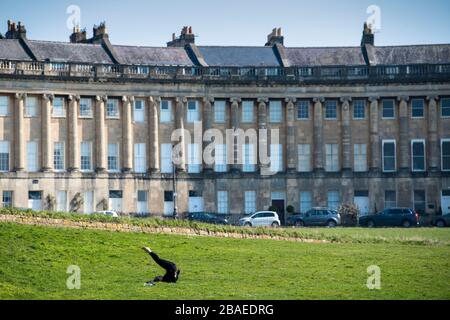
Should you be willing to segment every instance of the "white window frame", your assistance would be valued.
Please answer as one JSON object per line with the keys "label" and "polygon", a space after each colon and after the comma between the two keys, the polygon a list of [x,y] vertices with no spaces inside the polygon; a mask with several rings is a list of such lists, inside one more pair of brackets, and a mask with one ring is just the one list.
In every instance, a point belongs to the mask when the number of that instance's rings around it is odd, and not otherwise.
{"label": "white window frame", "polygon": [[311,144],[305,144],[307,143],[303,144],[298,144],[298,148],[297,146],[298,152],[298,172],[311,172],[312,168],[311,163]]}
{"label": "white window frame", "polygon": [[[310,120],[310,101],[306,100],[298,100],[296,104],[296,119],[301,121],[305,121]],[[299,110],[301,107],[306,107],[306,108],[307,117],[299,117]],[[304,105],[301,104],[306,104],[306,106]]]}
{"label": "white window frame", "polygon": [[241,122],[244,123],[253,123],[254,121],[254,105],[255,105],[253,100],[243,100],[242,103],[242,107]]}
{"label": "white window frame", "polygon": [[145,143],[136,143],[135,142],[133,150],[134,149],[133,155],[134,154],[133,160],[134,170],[135,173],[146,173],[147,169],[147,154],[146,149],[147,147]]}
{"label": "white window frame", "polygon": [[220,190],[221,191],[217,191],[217,213],[220,214],[228,214],[229,212],[229,200],[228,191]]}
{"label": "white window frame", "polygon": [[[427,165],[426,158],[426,143],[425,139],[412,139],[410,143],[411,164],[411,171],[414,172],[425,172],[426,170],[426,163]],[[413,147],[414,143],[422,143],[423,147],[423,164],[424,169],[420,170],[414,169],[414,158]]]}
{"label": "white window frame", "polygon": [[228,171],[227,158],[227,151],[226,144],[216,144],[215,147],[215,156],[214,158],[215,162],[214,167],[214,171],[218,173],[223,173]]}
{"label": "white window frame", "polygon": [[0,98],[0,117],[3,116],[7,116],[9,115],[9,111],[10,97],[6,95],[1,95]]}
{"label": "white window frame", "polygon": [[[167,99],[162,99],[160,102],[160,123],[168,123],[172,122],[173,118],[172,111],[172,101]],[[168,107],[167,108],[167,109],[164,108]]]}
{"label": "white window frame", "polygon": [[[56,201],[56,211],[61,212],[66,212],[68,211],[67,192],[68,191],[63,190],[59,190],[58,192],[57,190]],[[62,201],[61,196],[63,193],[64,195],[64,204],[62,207],[61,199]]]}
{"label": "white window frame", "polygon": [[226,101],[222,100],[218,100],[214,102],[214,122],[217,123],[225,123],[226,121]]}
{"label": "white window frame", "polygon": [[[421,98],[413,98],[411,101],[411,118],[414,119],[423,119],[425,116],[425,100]],[[414,106],[414,101],[421,101],[422,103],[422,116],[414,116],[414,109],[413,104]]]}
{"label": "white window frame", "polygon": [[[387,140],[382,140],[382,168],[383,172],[389,173],[390,172],[396,172],[397,170],[397,151],[396,140],[394,139],[385,139]],[[384,149],[384,145],[389,143],[394,143],[394,155],[395,165],[394,170],[386,170],[385,167],[385,163],[384,158],[385,160]]]}
{"label": "white window frame", "polygon": [[250,191],[245,191],[244,198],[244,213],[247,214],[251,214],[255,212],[256,212],[256,191],[252,190],[248,190]]}
{"label": "white window frame", "polygon": [[200,173],[201,171],[200,149],[200,148],[199,144],[188,144],[188,173]]}
{"label": "white window frame", "polygon": [[331,143],[329,144],[325,144],[325,153],[326,157],[325,166],[326,172],[339,172],[340,168],[339,153],[339,144],[335,143]]}
{"label": "white window frame", "polygon": [[[83,172],[92,172],[93,170],[93,143],[90,141],[82,141],[80,144],[80,171]],[[83,169],[83,163],[82,158],[84,157],[88,157],[89,161],[89,168],[85,169]],[[83,154],[83,146],[87,146],[88,148],[88,154],[86,155]]]}
{"label": "white window frame", "polygon": [[[56,97],[53,99],[53,103],[52,108],[53,106],[52,117],[55,118],[65,118],[66,116],[66,109],[65,107],[66,103],[66,99],[63,97]],[[61,105],[57,105],[56,102],[57,101],[61,101]]]}
{"label": "white window frame", "polygon": [[[81,98],[79,104],[79,118],[92,118],[93,116],[93,108],[92,99],[90,98]],[[84,105],[89,108],[82,108],[82,104],[84,107]]]}
{"label": "white window frame", "polygon": [[[186,119],[188,123],[192,123],[200,121],[200,112],[199,103],[197,100],[189,99],[187,103],[187,106],[186,110],[187,114],[186,115]],[[190,108],[192,105],[193,103],[195,108],[196,109],[191,110]]]}
{"label": "white window frame", "polygon": [[[25,117],[37,117],[38,115],[38,98],[34,96],[27,96],[25,100],[25,108],[24,113]],[[34,103],[30,103],[33,102],[34,100]]]}
{"label": "white window frame", "polygon": [[449,116],[444,116],[443,113],[444,110],[443,105],[444,101],[448,101],[449,103],[449,107],[446,107],[450,109],[450,98],[446,97],[447,98],[441,98],[440,103],[440,107],[441,111],[440,114],[441,118],[447,119],[450,118],[450,114]]}
{"label": "white window frame", "polygon": [[[120,99],[114,98],[108,98],[106,102],[106,108],[105,112],[106,116],[106,119],[120,119],[119,100]],[[114,106],[114,109],[110,109],[109,106],[112,105]],[[115,113],[114,111],[115,109]]]}
{"label": "white window frame", "polygon": [[[53,160],[54,170],[57,172],[64,172],[65,170],[65,144],[66,143],[62,142],[57,141],[59,142],[54,142],[53,147]],[[56,153],[57,149],[57,145],[61,146],[61,156],[60,154],[61,159],[59,161]],[[62,164],[62,168],[58,168],[57,163],[57,162],[61,164]]]}
{"label": "white window frame", "polygon": [[[173,148],[172,144],[161,144],[161,173],[173,173]],[[170,152],[167,151],[171,150],[170,151]]]}
{"label": "white window frame", "polygon": [[[120,147],[118,143],[109,143],[108,146],[107,162],[108,172],[120,172]],[[111,167],[112,161],[115,161],[115,168]],[[114,153],[111,151],[115,151]]]}
{"label": "white window frame", "polygon": [[[381,111],[382,119],[389,120],[396,119],[396,106],[395,99],[382,99],[381,102]],[[384,114],[384,102],[386,101],[391,101],[393,104],[393,116],[391,117],[385,117]]]}
{"label": "white window frame", "polygon": [[353,164],[354,172],[367,172],[368,168],[367,161],[367,144],[364,144],[358,143],[353,145],[353,159],[354,163]]}
{"label": "white window frame", "polygon": [[[137,190],[136,193],[136,212],[139,214],[146,214],[150,213],[149,207],[148,204],[149,192],[146,190]],[[144,201],[139,201],[139,193],[145,193],[146,195],[146,200]],[[142,205],[143,204],[145,204],[145,211],[143,211],[139,209]]]}
{"label": "white window frame", "polygon": [[[329,120],[333,121],[338,120],[338,101],[336,100],[326,100],[324,103],[324,118],[325,120]],[[335,108],[335,117],[328,117],[327,112],[329,104],[330,104],[333,103]]]}
{"label": "white window frame", "polygon": [[282,123],[283,121],[283,110],[282,101],[280,100],[272,100],[270,101],[269,102],[269,122],[272,123]]}
{"label": "white window frame", "polygon": [[[135,99],[133,103],[133,122],[136,123],[144,123],[145,121],[145,100],[141,99]],[[140,103],[140,109],[137,108],[137,107]]]}
{"label": "white window frame", "polygon": [[3,170],[0,166],[0,172],[8,172],[10,171],[11,163],[11,153],[10,142],[8,141],[3,140],[1,141],[0,142],[0,153],[4,153],[7,154],[8,159],[7,160],[6,167],[7,165],[7,170]]}
{"label": "white window frame", "polygon": [[[14,205],[14,192],[9,190],[3,190],[2,193],[2,202],[1,204],[3,208],[9,207],[13,207]],[[8,194],[9,199],[10,197],[10,201],[8,204],[5,200],[5,195]]]}
{"label": "white window frame", "polygon": [[[96,208],[95,203],[95,192],[93,191],[87,191],[83,192],[83,213],[85,214],[89,214],[94,213]],[[88,195],[92,196],[91,202],[90,205],[92,206],[88,207],[87,208],[87,203],[86,199],[88,198],[87,194]]]}
{"label": "white window frame", "polygon": [[[39,145],[37,141],[28,141],[26,146],[27,150],[27,172],[38,172],[39,170]],[[31,146],[34,146],[33,150],[30,149]]]}
{"label": "white window frame", "polygon": [[[444,162],[443,145],[445,143],[450,143],[450,139],[441,139],[441,171],[444,172],[450,172],[450,168],[446,169],[444,169]],[[450,155],[448,155],[449,156],[450,158]]]}
{"label": "white window frame", "polygon": [[[299,213],[305,213],[310,210],[313,206],[313,196],[311,191],[301,191],[299,196],[300,200],[299,205]],[[307,201],[301,196],[307,195],[309,196],[309,200]],[[309,206],[306,206],[306,208],[303,208],[303,207],[305,203],[309,203]]]}
{"label": "white window frame", "polygon": [[283,145],[281,144],[271,144],[270,147],[270,171],[274,173],[276,173],[283,172],[284,168],[283,159]]}
{"label": "white window frame", "polygon": [[[353,106],[352,119],[358,121],[367,119],[366,118],[366,100],[360,99],[355,99],[352,104]],[[362,117],[355,117],[355,114],[357,103],[362,103],[363,110],[364,116]]]}

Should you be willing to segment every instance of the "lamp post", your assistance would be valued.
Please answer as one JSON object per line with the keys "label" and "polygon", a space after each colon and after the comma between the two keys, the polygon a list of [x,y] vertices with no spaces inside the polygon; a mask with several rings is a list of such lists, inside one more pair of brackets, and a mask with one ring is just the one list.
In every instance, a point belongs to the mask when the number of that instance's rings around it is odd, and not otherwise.
{"label": "lamp post", "polygon": [[178,217],[177,210],[177,192],[176,175],[177,169],[175,164],[172,160],[173,172],[172,182],[173,184],[173,218],[175,221]]}

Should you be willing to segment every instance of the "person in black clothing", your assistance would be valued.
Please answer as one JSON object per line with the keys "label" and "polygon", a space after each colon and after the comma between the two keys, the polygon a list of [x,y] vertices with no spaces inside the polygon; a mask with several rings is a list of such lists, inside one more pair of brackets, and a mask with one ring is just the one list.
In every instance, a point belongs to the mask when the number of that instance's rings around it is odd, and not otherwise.
{"label": "person in black clothing", "polygon": [[153,281],[150,281],[144,284],[147,286],[153,286],[157,282],[175,283],[178,281],[180,272],[175,263],[159,258],[160,257],[149,248],[144,246],[143,250],[147,252],[159,266],[166,270],[166,274],[163,276],[159,276],[155,277]]}

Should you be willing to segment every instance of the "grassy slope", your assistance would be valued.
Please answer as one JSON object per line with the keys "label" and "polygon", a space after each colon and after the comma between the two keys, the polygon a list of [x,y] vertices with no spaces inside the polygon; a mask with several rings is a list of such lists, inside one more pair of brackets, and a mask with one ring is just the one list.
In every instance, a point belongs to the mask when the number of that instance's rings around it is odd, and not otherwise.
{"label": "grassy slope", "polygon": [[[266,240],[245,240],[122,233],[26,226],[13,224],[0,224],[0,299],[355,299],[385,299],[389,298],[408,299],[450,299],[450,247],[446,245],[415,245],[394,243],[390,244],[363,244],[355,243],[311,244]],[[155,287],[145,288],[143,282],[162,272],[140,249],[143,245],[151,245],[161,256],[176,261],[182,270],[182,277],[178,285],[159,284]],[[365,285],[367,278],[366,268],[374,263],[382,268],[382,291],[369,291]],[[81,290],[67,290],[65,284],[68,276],[65,272],[68,265],[79,265],[81,269]]]}

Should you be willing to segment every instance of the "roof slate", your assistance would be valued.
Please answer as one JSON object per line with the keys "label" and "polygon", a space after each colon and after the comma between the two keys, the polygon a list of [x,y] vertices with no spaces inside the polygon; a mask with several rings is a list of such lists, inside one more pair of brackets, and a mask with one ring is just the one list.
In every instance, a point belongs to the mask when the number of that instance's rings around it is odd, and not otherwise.
{"label": "roof slate", "polygon": [[186,51],[184,48],[172,47],[163,48],[159,47],[143,47],[123,46],[113,45],[114,48],[119,60],[125,64],[150,65],[173,65],[192,66],[193,64]]}
{"label": "roof slate", "polygon": [[0,59],[13,60],[31,61],[32,59],[31,58],[26,52],[20,43],[19,40],[11,39],[1,39],[0,42]]}
{"label": "roof slate", "polygon": [[206,63],[210,66],[237,66],[235,67],[244,66],[256,66],[277,67],[281,66],[276,56],[272,47],[226,47],[204,46],[198,46],[199,51],[203,56]]}

